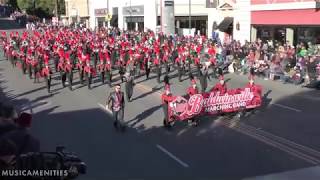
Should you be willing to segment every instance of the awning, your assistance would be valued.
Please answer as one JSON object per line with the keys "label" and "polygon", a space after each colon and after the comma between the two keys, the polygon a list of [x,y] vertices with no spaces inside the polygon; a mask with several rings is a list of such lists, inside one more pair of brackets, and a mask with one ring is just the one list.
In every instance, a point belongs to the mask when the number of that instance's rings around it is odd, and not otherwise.
{"label": "awning", "polygon": [[218,29],[223,32],[226,32],[232,24],[233,22],[233,17],[225,17],[222,22],[218,25]]}
{"label": "awning", "polygon": [[315,9],[300,9],[298,10],[287,10],[267,11],[255,11],[251,12],[251,20],[252,24],[257,25],[319,25],[320,23],[320,12],[315,11]]}
{"label": "awning", "polygon": [[119,25],[118,24],[118,15],[113,15],[110,21],[110,25],[113,26]]}

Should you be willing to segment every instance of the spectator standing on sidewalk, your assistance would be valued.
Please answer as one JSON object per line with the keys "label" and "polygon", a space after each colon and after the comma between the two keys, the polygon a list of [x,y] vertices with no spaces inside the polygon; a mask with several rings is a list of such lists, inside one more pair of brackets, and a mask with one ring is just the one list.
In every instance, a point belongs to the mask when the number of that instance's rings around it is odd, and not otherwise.
{"label": "spectator standing on sidewalk", "polygon": [[31,126],[32,119],[32,115],[24,112],[20,114],[19,118],[16,119],[15,123],[17,127],[17,128],[3,135],[2,138],[7,139],[14,143],[16,145],[17,149],[17,155],[24,154],[30,152],[39,152],[40,150],[40,144],[39,140],[34,137],[30,134],[29,129]]}

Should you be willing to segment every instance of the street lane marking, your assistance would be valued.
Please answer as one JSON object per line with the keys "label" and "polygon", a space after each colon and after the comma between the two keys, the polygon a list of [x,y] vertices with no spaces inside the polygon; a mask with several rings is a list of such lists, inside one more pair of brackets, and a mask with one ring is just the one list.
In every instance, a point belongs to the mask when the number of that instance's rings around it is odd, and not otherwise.
{"label": "street lane marking", "polygon": [[[37,104],[33,104],[33,110],[40,110],[51,105],[53,103],[50,101],[38,101],[38,103]],[[38,106],[36,105],[40,104],[43,103],[43,104]]]}
{"label": "street lane marking", "polygon": [[[153,91],[153,89],[148,86],[141,84],[136,84],[137,88],[147,91]],[[161,94],[158,90],[153,92],[157,94],[155,95],[160,95],[161,97]]]}
{"label": "street lane marking", "polygon": [[20,106],[16,106],[23,111],[31,108],[34,109],[43,109],[43,108],[51,105],[52,103],[51,101],[39,100],[41,101],[30,103],[32,102],[29,102]]}
{"label": "street lane marking", "polygon": [[222,125],[239,132],[240,133],[247,135],[259,141],[278,149],[291,155],[305,161],[310,163],[316,165],[320,164],[320,152],[317,151],[308,147],[298,144],[294,142],[281,137],[277,136],[265,131],[256,129],[255,127],[242,123],[238,120],[234,120],[230,118],[226,117],[222,123]]}
{"label": "street lane marking", "polygon": [[112,115],[112,111],[110,109],[106,109],[106,106],[102,105],[101,103],[97,103],[100,108],[106,112]]}
{"label": "street lane marking", "polygon": [[298,144],[292,141],[279,136],[277,136],[266,131],[259,129],[256,130],[261,132],[262,135],[264,132],[265,136],[270,136],[268,137],[273,138],[279,141],[292,146],[303,151],[306,151],[307,153],[314,154],[312,155],[319,157],[320,159],[320,152],[313,149],[309,147]]}
{"label": "street lane marking", "polygon": [[189,165],[184,162],[171,153],[163,147],[161,145],[157,144],[156,143],[156,147],[163,152],[173,159],[181,165],[186,168],[190,167],[189,166]]}
{"label": "street lane marking", "polygon": [[299,113],[303,111],[295,108],[294,108],[284,105],[276,103],[271,103],[271,105],[273,105],[286,109],[291,110],[296,112],[300,112]]}

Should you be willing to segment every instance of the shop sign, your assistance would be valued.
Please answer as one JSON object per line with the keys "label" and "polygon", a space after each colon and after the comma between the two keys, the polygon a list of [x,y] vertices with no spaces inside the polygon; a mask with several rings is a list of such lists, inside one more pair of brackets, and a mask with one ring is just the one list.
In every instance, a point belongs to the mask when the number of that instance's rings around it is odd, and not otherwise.
{"label": "shop sign", "polygon": [[144,15],[144,6],[142,5],[140,6],[135,6],[127,7],[123,7],[123,15],[128,16],[140,15]]}
{"label": "shop sign", "polygon": [[163,5],[168,6],[174,6],[174,1],[165,1],[165,4]]}
{"label": "shop sign", "polygon": [[95,16],[106,16],[108,12],[107,8],[102,8],[104,9],[96,9],[94,10]]}

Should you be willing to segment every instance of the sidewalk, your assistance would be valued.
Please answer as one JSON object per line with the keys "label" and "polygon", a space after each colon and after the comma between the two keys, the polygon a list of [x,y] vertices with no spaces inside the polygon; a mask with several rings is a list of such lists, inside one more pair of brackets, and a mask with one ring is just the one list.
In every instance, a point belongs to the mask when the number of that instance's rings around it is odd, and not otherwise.
{"label": "sidewalk", "polygon": [[315,166],[313,167],[300,169],[292,171],[290,171],[279,173],[271,174],[263,176],[259,176],[251,178],[246,178],[242,180],[319,180],[320,178],[320,166]]}

